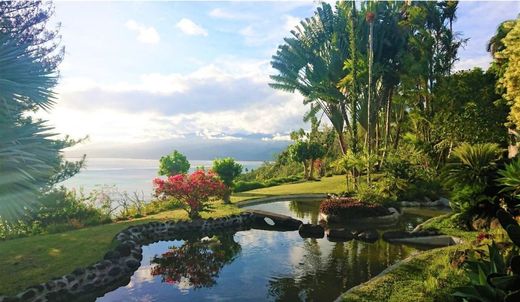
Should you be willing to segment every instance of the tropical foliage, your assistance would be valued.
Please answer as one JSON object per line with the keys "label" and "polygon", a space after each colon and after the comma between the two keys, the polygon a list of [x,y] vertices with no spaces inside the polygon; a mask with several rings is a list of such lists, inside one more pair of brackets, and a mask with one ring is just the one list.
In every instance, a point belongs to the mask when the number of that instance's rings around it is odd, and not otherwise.
{"label": "tropical foliage", "polygon": [[0,217],[11,220],[19,218],[25,207],[37,207],[38,197],[42,191],[50,190],[55,184],[77,173],[83,164],[83,159],[76,162],[67,162],[62,157],[61,150],[77,142],[67,138],[63,140],[57,139],[53,130],[45,121],[33,118],[33,113],[41,110],[48,111],[53,107],[55,100],[53,89],[57,85],[58,75],[57,65],[62,61],[63,50],[59,46],[58,31],[50,31],[45,28],[53,13],[52,4],[36,1],[32,2],[0,2],[0,28],[0,60],[2,68],[0,72],[0,143]]}

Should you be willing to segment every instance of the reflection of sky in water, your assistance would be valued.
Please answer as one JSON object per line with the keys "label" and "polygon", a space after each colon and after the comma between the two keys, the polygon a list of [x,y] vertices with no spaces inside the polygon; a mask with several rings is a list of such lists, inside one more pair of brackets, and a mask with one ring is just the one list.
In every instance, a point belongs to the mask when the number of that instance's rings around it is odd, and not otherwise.
{"label": "reflection of sky in water", "polygon": [[[159,242],[143,247],[143,258],[142,265],[134,274],[129,284],[105,295],[99,301],[231,301],[332,301],[343,291],[371,278],[393,263],[410,255],[415,249],[400,245],[393,245],[380,240],[373,244],[354,241],[343,243],[333,243],[325,239],[302,239],[297,232],[276,232],[260,230],[250,230],[236,233],[233,240],[242,247],[233,261],[223,266],[215,279],[216,284],[208,288],[194,288],[186,278],[175,284],[168,284],[161,282],[162,276],[151,276],[151,267],[150,260],[156,255],[160,255],[167,251],[169,247],[183,245],[183,241]],[[317,218],[318,202],[276,202],[252,207],[298,217],[307,223]],[[419,212],[412,215],[405,215],[400,227],[413,227],[423,220]]]}

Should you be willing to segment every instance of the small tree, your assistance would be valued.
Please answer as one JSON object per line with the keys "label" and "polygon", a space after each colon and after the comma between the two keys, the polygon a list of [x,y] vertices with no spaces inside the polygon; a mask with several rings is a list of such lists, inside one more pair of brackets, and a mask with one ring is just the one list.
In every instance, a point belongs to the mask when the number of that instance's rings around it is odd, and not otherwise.
{"label": "small tree", "polygon": [[181,202],[191,219],[200,218],[200,212],[209,210],[211,209],[210,200],[223,198],[226,191],[226,187],[223,182],[219,180],[215,174],[201,170],[198,170],[189,175],[185,174],[180,174],[169,176],[166,180],[158,178],[154,179],[154,190],[157,197],[172,197]]}
{"label": "small tree", "polygon": [[293,144],[294,145],[289,146],[288,151],[289,149],[289,155],[292,160],[296,162],[302,163],[304,168],[304,178],[307,179],[308,177],[308,161],[307,142],[302,141],[298,141]]}
{"label": "small tree", "polygon": [[243,166],[235,162],[233,158],[228,157],[228,158],[215,159],[213,162],[212,172],[213,171],[218,174],[223,183],[227,186],[227,190],[224,196],[224,202],[228,203],[230,202],[231,188],[232,188],[234,179],[239,176],[242,172]]}
{"label": "small tree", "polygon": [[176,150],[174,150],[171,154],[161,157],[159,171],[159,175],[163,175],[170,176],[178,174],[183,174],[187,173],[190,167],[190,163],[184,155]]}
{"label": "small tree", "polygon": [[313,180],[314,170],[314,162],[325,155],[325,150],[322,145],[316,142],[309,142],[308,145],[308,155],[310,162],[310,173],[309,178]]}
{"label": "small tree", "polygon": [[298,141],[289,147],[289,153],[292,160],[302,163],[304,167],[304,177],[307,179],[312,179],[314,170],[313,165],[315,160],[321,158],[325,154],[325,150],[322,145],[316,142]]}

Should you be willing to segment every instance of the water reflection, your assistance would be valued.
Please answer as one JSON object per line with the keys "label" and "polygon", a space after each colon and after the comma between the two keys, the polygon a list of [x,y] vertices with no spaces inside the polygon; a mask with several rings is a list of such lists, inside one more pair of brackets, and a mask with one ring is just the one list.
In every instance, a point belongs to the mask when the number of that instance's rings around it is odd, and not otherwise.
{"label": "water reflection", "polygon": [[241,249],[240,245],[234,241],[234,233],[227,233],[209,238],[200,239],[196,238],[186,240],[182,245],[177,247],[173,246],[160,256],[155,256],[151,261],[152,265],[151,272],[151,276],[160,276],[162,281],[169,284],[175,284],[184,289],[188,288],[192,288],[196,289],[204,287],[210,287],[214,285],[221,269],[227,264],[232,262]]}
{"label": "water reflection", "polygon": [[[235,233],[226,233],[203,239],[195,237],[181,241],[164,241],[151,244],[143,247],[143,261],[128,285],[115,290],[98,299],[103,302],[112,301],[272,301],[333,301],[343,292],[377,275],[387,267],[415,252],[416,248],[398,244],[389,244],[381,239],[372,244],[355,240],[344,242],[331,242],[326,239],[302,239],[297,231],[285,232],[258,230],[249,230]],[[253,206],[254,208],[297,217],[306,223],[318,223],[319,202],[313,201],[287,201]],[[411,229],[426,218],[443,212],[433,212],[423,215],[421,210],[403,216],[396,228],[403,229]]]}

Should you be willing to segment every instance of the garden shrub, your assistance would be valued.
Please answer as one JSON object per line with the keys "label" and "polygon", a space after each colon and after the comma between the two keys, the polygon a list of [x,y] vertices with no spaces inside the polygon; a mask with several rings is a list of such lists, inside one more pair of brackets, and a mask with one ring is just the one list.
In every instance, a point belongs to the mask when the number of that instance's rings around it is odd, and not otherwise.
{"label": "garden shrub", "polygon": [[153,180],[155,193],[160,198],[173,198],[181,202],[183,206],[182,208],[186,211],[191,219],[200,218],[200,211],[207,211],[212,209],[210,201],[217,199],[223,198],[226,193],[227,189],[225,185],[214,173],[198,170],[189,175],[183,174],[174,175],[164,179],[157,178]]}
{"label": "garden shrub", "polygon": [[291,183],[296,182],[301,180],[301,177],[297,175],[286,177],[282,177],[270,179],[266,181],[242,181],[242,180],[235,182],[233,189],[234,192],[242,192],[262,188],[275,186],[287,183]]}
{"label": "garden shrub", "polygon": [[363,202],[362,202],[355,198],[349,197],[345,197],[337,199],[330,199],[322,201],[320,205],[320,212],[329,215],[334,215],[338,216],[342,218],[359,218],[366,217],[383,216],[391,214],[391,213],[388,209],[381,205]]}
{"label": "garden shrub", "polygon": [[234,186],[233,190],[235,191],[233,192],[242,192],[257,189],[266,187],[266,185],[264,182],[256,181],[237,181]]}

